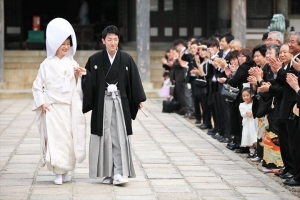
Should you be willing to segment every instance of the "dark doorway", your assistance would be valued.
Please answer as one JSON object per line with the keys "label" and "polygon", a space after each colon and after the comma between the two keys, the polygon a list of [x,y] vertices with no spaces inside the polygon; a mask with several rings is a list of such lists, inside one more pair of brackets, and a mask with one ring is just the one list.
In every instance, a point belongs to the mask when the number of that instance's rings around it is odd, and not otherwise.
{"label": "dark doorway", "polygon": [[[47,24],[53,19],[59,17],[64,18],[69,21],[73,26],[79,23],[78,17],[81,4],[81,0],[21,0],[4,0],[5,18],[5,26],[10,28],[8,30],[12,30],[20,33],[7,34],[7,30],[6,32],[5,37],[6,49],[25,49],[24,41],[26,41],[28,37],[28,32],[33,29],[33,16],[40,16],[40,30],[46,32]],[[88,18],[93,30],[92,41],[96,44],[99,40],[100,34],[105,26],[113,24],[117,26],[120,24],[118,20],[119,2],[118,0],[87,0],[89,8]],[[17,45],[10,45],[13,43],[17,43]]]}

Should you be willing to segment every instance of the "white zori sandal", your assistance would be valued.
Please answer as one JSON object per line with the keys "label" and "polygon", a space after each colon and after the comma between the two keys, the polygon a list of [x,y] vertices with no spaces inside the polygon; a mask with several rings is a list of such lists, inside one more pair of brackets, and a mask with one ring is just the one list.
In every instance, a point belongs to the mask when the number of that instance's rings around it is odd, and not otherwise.
{"label": "white zori sandal", "polygon": [[129,182],[128,180],[121,176],[121,174],[118,174],[114,175],[114,178],[113,185],[121,185],[125,184]]}
{"label": "white zori sandal", "polygon": [[62,183],[62,174],[57,174],[54,180],[54,184],[59,185],[63,184]]}
{"label": "white zori sandal", "polygon": [[54,180],[54,184],[58,185],[62,185],[61,184],[69,181],[69,179],[68,172],[64,174],[57,174]]}
{"label": "white zori sandal", "polygon": [[112,184],[112,178],[110,177],[104,177],[102,181],[103,184]]}
{"label": "white zori sandal", "polygon": [[69,179],[69,177],[68,172],[67,172],[63,174],[62,175],[62,179],[63,183],[71,181]]}

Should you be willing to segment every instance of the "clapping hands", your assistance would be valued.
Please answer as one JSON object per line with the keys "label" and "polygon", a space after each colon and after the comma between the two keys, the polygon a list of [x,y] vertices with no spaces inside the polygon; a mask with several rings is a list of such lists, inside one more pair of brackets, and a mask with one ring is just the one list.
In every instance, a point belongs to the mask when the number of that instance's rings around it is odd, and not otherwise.
{"label": "clapping hands", "polygon": [[254,76],[256,79],[258,81],[262,80],[262,79],[264,75],[262,69],[258,67],[252,67],[254,68],[250,68],[248,71],[248,72],[250,76]]}
{"label": "clapping hands", "polygon": [[292,64],[293,68],[299,72],[300,72],[300,59],[298,58],[294,58],[296,59],[292,59]]}
{"label": "clapping hands", "polygon": [[269,57],[268,60],[269,64],[271,68],[271,69],[276,76],[277,72],[281,67],[282,69],[282,62],[278,59],[280,58],[275,59],[271,57]]}
{"label": "clapping hands", "polygon": [[268,92],[271,85],[271,83],[269,82],[266,83],[265,81],[262,85],[263,86],[258,87],[257,90],[259,92]]}
{"label": "clapping hands", "polygon": [[286,80],[287,82],[290,86],[292,88],[297,92],[298,92],[300,88],[299,85],[298,81],[298,77],[291,73],[288,73],[286,77]]}
{"label": "clapping hands", "polygon": [[257,80],[255,76],[251,76],[251,74],[247,79],[247,80],[251,85],[255,85],[256,87],[257,83]]}

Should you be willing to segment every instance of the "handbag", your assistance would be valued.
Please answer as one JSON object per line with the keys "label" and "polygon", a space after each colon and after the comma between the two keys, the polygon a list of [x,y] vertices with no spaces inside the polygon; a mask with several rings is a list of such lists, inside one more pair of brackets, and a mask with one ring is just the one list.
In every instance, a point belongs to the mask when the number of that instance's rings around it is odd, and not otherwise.
{"label": "handbag", "polygon": [[194,84],[194,85],[202,87],[206,87],[207,83],[206,78],[205,80],[205,76],[204,79],[200,79],[200,78],[195,79]]}
{"label": "handbag", "polygon": [[237,97],[239,93],[240,92],[238,88],[233,87],[228,84],[223,84],[221,92],[221,95],[225,96],[228,100],[232,101],[236,100]]}
{"label": "handbag", "polygon": [[171,113],[180,109],[180,105],[179,102],[173,99],[171,101],[165,100],[163,102],[163,107],[162,112],[165,113]]}
{"label": "handbag", "polygon": [[252,107],[253,118],[260,118],[268,114],[274,107],[274,97],[269,98],[267,101],[260,97],[256,95],[255,97],[254,95]]}
{"label": "handbag", "polygon": [[207,93],[207,82],[204,76],[204,79],[200,79],[200,78],[195,79],[194,84],[194,96],[198,97],[199,98]]}

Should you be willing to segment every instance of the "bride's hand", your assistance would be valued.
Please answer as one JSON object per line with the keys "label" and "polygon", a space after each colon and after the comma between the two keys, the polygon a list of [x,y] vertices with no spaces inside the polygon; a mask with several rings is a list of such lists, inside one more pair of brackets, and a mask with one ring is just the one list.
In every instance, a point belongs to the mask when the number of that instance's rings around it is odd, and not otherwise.
{"label": "bride's hand", "polygon": [[86,69],[81,67],[75,67],[74,69],[75,73],[83,75],[86,75]]}

